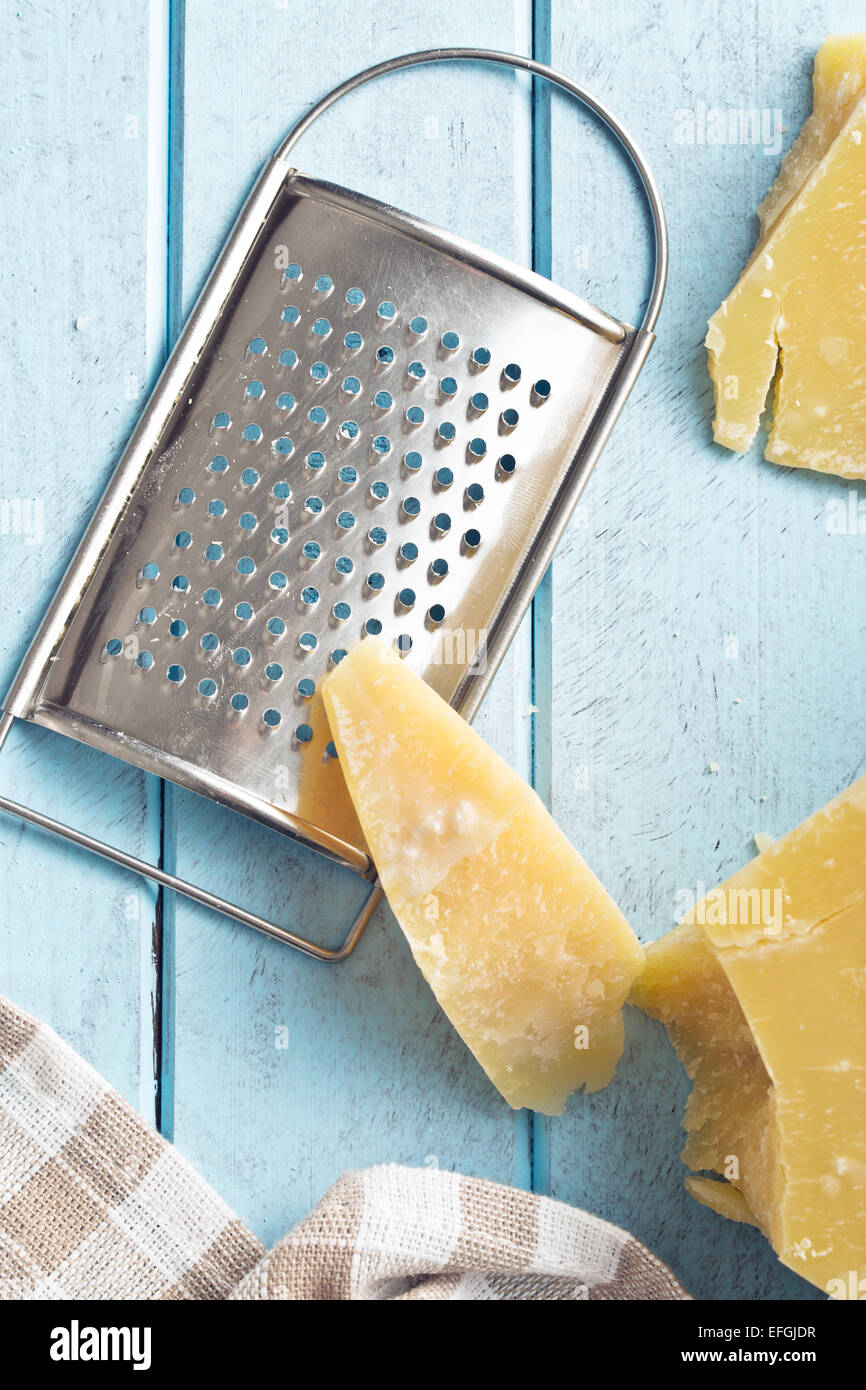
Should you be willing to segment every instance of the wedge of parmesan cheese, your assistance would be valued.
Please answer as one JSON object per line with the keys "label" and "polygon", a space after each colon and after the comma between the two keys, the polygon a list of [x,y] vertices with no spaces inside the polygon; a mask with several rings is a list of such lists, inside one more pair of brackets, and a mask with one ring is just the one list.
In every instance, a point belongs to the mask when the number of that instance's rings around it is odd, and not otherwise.
{"label": "wedge of parmesan cheese", "polygon": [[574,1088],[598,1089],[609,1083],[623,1048],[622,1005],[643,960],[643,951],[619,909],[553,821],[536,794],[457,713],[380,643],[369,638],[342,660],[323,685],[323,697],[342,770],[389,903],[438,1002],[509,1105],[558,1115]]}
{"label": "wedge of parmesan cheese", "polygon": [[771,381],[776,378],[773,426],[765,455],[771,462],[835,473],[850,478],[866,477],[866,338],[861,330],[866,317],[866,274],[862,271],[866,246],[866,99],[863,95],[866,40],[830,40],[817,57],[815,82],[815,111],[785,161],[779,177],[761,209],[762,237],[738,284],[711,319],[706,342],[715,393],[714,438],[733,451],[746,452],[755,437]]}

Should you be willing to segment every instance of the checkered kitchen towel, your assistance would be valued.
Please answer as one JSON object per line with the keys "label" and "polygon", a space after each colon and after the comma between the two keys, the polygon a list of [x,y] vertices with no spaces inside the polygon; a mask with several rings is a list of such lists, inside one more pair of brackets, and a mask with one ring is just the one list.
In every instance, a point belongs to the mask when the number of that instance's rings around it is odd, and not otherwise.
{"label": "checkered kitchen towel", "polygon": [[684,1299],[688,1297],[668,1269],[638,1242],[618,1228],[550,1199],[451,1173],[389,1165],[343,1175],[312,1212],[269,1253],[191,1167],[97,1073],[47,1027],[0,998],[0,1299],[420,1299],[479,1300]]}

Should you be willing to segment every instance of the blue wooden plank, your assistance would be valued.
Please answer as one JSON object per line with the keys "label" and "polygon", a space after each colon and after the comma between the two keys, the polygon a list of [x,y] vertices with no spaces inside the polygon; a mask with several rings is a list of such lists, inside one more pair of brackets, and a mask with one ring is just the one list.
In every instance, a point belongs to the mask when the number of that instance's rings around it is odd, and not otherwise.
{"label": "blue wooden plank", "polygon": [[[342,1168],[383,1160],[438,1164],[520,1182],[529,1181],[528,1119],[512,1115],[443,1018],[389,913],[379,912],[353,958],[339,967],[324,966],[178,902],[176,912],[174,1132],[177,1143],[267,1240],[304,1212]],[[441,42],[444,14],[412,2],[381,22],[380,7],[366,2],[333,14],[325,37],[318,14],[275,5],[247,8],[242,29],[233,10],[217,11],[196,1],[186,5],[184,106],[183,299],[188,306],[251,179],[296,115],[336,82],[375,60]],[[502,75],[443,70],[400,74],[331,114],[297,151],[301,168],[390,201],[525,262],[529,251],[529,119],[526,84]],[[357,879],[218,809],[186,796],[179,798],[177,860],[180,870],[309,931],[335,941],[365,890]],[[514,764],[528,771],[529,642],[527,628],[498,678],[481,725]],[[474,17],[450,7],[449,41],[526,49],[529,39],[528,6],[496,3]]]}
{"label": "blue wooden plank", "polygon": [[[152,37],[146,12],[98,0],[84,11],[55,6],[6,8],[0,18],[0,146],[3,168],[3,256],[0,273],[7,337],[0,401],[7,428],[0,494],[0,594],[0,686],[4,691],[68,560],[138,411],[162,345],[162,304],[147,291],[148,248],[162,232],[161,191],[165,151],[151,140],[151,121],[162,100],[149,59]],[[0,989],[53,1024],[147,1115],[153,1117],[153,893],[136,879],[4,817],[0,829]],[[0,759],[0,783],[8,792],[153,859],[159,851],[158,788],[154,781],[60,737],[16,728]]]}
{"label": "blue wooden plank", "polygon": [[[778,168],[779,146],[685,144],[679,132],[701,105],[766,110],[771,132],[779,108],[789,143],[809,108],[810,59],[825,33],[851,24],[852,7],[832,4],[801,11],[767,0],[745,12],[742,7],[649,5],[639,45],[633,45],[631,10],[553,4],[553,60],[611,104],[642,144],[666,196],[673,252],[671,279],[656,346],[554,564],[549,725],[553,813],[612,891],[644,940],[672,926],[679,890],[717,883],[754,853],[753,832],[783,833],[862,771],[862,752],[851,724],[850,673],[866,659],[866,635],[856,623],[839,642],[836,615],[850,610],[850,593],[863,580],[864,548],[857,538],[826,535],[826,503],[853,490],[839,479],[779,470],[761,461],[758,447],[743,461],[710,443],[711,394],[702,342],[707,318],[734,283],[753,245],[756,205]],[[549,1129],[549,1190],[629,1226],[665,1257],[695,1295],[714,1298],[820,1297],[781,1265],[758,1234],[713,1216],[685,1197],[679,1158],[684,1080],[660,1029],[631,1010],[628,1048],[614,1084],[600,1096],[573,1099],[564,1120]],[[556,103],[553,121],[553,273],[612,311],[633,317],[646,281],[639,247],[644,225],[628,175],[614,153],[575,134],[576,122]]]}

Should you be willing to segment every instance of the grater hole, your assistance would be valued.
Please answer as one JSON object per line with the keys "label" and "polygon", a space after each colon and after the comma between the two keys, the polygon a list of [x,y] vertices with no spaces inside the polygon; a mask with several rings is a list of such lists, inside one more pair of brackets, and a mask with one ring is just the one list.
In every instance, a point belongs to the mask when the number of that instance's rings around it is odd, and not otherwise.
{"label": "grater hole", "polygon": [[517,425],[519,421],[519,414],[517,410],[512,408],[508,408],[501,412],[499,422],[500,432],[504,434],[510,433]]}
{"label": "grater hole", "polygon": [[549,399],[551,392],[551,383],[546,379],[543,378],[536,381],[533,386],[530,395],[531,404],[535,406],[541,405]]}
{"label": "grater hole", "polygon": [[184,487],[179,490],[176,501],[179,506],[190,506],[195,499],[195,491],[190,487]]}
{"label": "grater hole", "polygon": [[232,659],[234,664],[242,668],[248,666],[251,660],[251,654],[250,650],[244,647],[238,647],[232,653]]}
{"label": "grater hole", "polygon": [[385,577],[379,572],[371,572],[367,577],[366,582],[366,586],[371,593],[376,593],[381,592],[385,585]]}
{"label": "grater hole", "polygon": [[325,362],[317,361],[311,365],[310,371],[310,375],[315,383],[320,384],[326,381],[330,375],[330,370]]}
{"label": "grater hole", "polygon": [[321,497],[313,495],[306,498],[304,504],[304,509],[307,514],[312,515],[319,515],[323,509],[323,502]]}
{"label": "grater hole", "polygon": [[239,692],[232,695],[230,702],[231,708],[236,715],[243,715],[249,707],[249,698],[244,694]]}
{"label": "grater hole", "polygon": [[324,317],[320,317],[314,320],[312,327],[312,332],[315,337],[323,339],[328,337],[332,331],[330,321]]}
{"label": "grater hole", "polygon": [[464,533],[461,543],[461,548],[464,554],[473,554],[479,547],[481,543],[481,533],[475,528],[470,528]]}
{"label": "grater hole", "polygon": [[314,652],[318,645],[318,640],[314,633],[306,632],[301,634],[298,640],[298,644],[303,652],[308,653]]}
{"label": "grater hole", "polygon": [[319,591],[313,586],[306,586],[301,590],[300,597],[300,605],[302,609],[306,609],[314,607],[318,603],[320,596]]}
{"label": "grater hole", "polygon": [[250,512],[243,512],[239,518],[238,524],[240,529],[248,533],[255,531],[258,525],[258,521],[256,515]]}
{"label": "grater hole", "polygon": [[201,680],[198,684],[198,691],[200,695],[206,699],[211,699],[216,695],[217,689],[216,683],[213,679],[208,677]]}
{"label": "grater hole", "polygon": [[367,534],[367,540],[370,546],[375,549],[380,549],[387,541],[387,532],[385,528],[380,526],[375,526],[370,528]]}
{"label": "grater hole", "polygon": [[181,574],[177,574],[172,580],[172,589],[181,593],[186,593],[190,587],[190,582],[188,576]]}
{"label": "grater hole", "polygon": [[206,560],[213,564],[219,563],[222,560],[224,553],[222,545],[216,542],[211,542],[205,549],[204,553]]}
{"label": "grater hole", "polygon": [[370,484],[369,493],[370,500],[374,503],[379,503],[388,499],[390,490],[388,484],[382,480],[375,480]]}
{"label": "grater hole", "polygon": [[406,542],[399,547],[398,556],[398,561],[403,565],[412,565],[418,557],[419,553],[417,545],[411,542]]}
{"label": "grater hole", "polygon": [[517,385],[521,379],[522,372],[520,366],[515,363],[509,363],[503,370],[501,382],[503,388],[508,389]]}
{"label": "grater hole", "polygon": [[250,621],[254,615],[254,611],[252,605],[246,601],[241,601],[235,606],[234,615],[237,620],[244,623]]}
{"label": "grater hole", "polygon": [[460,347],[460,339],[457,333],[449,330],[442,334],[440,341],[441,348],[447,353],[453,353]]}
{"label": "grater hole", "polygon": [[407,409],[405,415],[406,423],[413,427],[416,427],[423,423],[425,418],[424,410],[420,407],[416,406],[412,406]]}
{"label": "grater hole", "polygon": [[285,622],[282,618],[276,617],[271,617],[267,623],[267,630],[270,636],[276,640],[280,638],[285,634],[286,628]]}
{"label": "grater hole", "polygon": [[351,574],[354,568],[354,564],[350,557],[341,554],[335,562],[334,568],[338,576],[342,577]]}
{"label": "grater hole", "polygon": [[475,392],[470,399],[470,415],[477,417],[486,412],[489,406],[489,400],[487,395],[482,392]]}
{"label": "grater hole", "polygon": [[216,455],[212,457],[208,466],[210,471],[217,475],[225,473],[229,468],[228,459],[223,455]]}
{"label": "grater hole", "polygon": [[436,603],[430,606],[427,612],[426,619],[428,627],[438,627],[445,621],[446,611],[442,604]]}
{"label": "grater hole", "polygon": [[434,475],[434,488],[438,491],[443,491],[449,489],[453,483],[454,477],[453,471],[449,468],[444,466],[437,469]]}
{"label": "grater hole", "polygon": [[395,608],[398,613],[410,611],[414,607],[416,600],[416,595],[413,589],[407,587],[399,590],[396,600]]}
{"label": "grater hole", "polygon": [[434,536],[439,537],[446,535],[449,531],[451,527],[451,518],[446,512],[440,512],[435,515],[431,524],[431,531]]}
{"label": "grater hole", "polygon": [[203,601],[206,606],[214,608],[219,607],[222,601],[222,595],[219,589],[212,587],[205,590],[202,596]]}
{"label": "grater hole", "polygon": [[256,486],[260,480],[260,475],[256,469],[251,467],[246,467],[241,474],[241,482],[244,487],[248,488],[252,488]]}
{"label": "grater hole", "polygon": [[211,430],[226,430],[230,428],[231,424],[231,418],[228,412],[220,411],[215,414],[212,420]]}
{"label": "grater hole", "polygon": [[309,563],[313,563],[319,559],[321,555],[321,545],[315,541],[309,541],[304,543],[302,550],[302,557],[305,562]]}
{"label": "grater hole", "polygon": [[442,421],[437,428],[436,437],[437,444],[448,446],[454,441],[456,435],[456,429],[453,423],[448,421]]}
{"label": "grater hole", "polygon": [[181,619],[174,619],[169,626],[169,632],[172,637],[176,639],[181,639],[187,635],[188,629],[187,623]]}
{"label": "grater hole", "polygon": [[329,654],[329,664],[332,668],[337,666],[346,657],[347,653],[346,649],[340,648],[336,648]]}
{"label": "grater hole", "polygon": [[376,358],[377,364],[381,367],[387,367],[393,364],[395,357],[394,349],[389,346],[385,345],[379,348],[376,353]]}
{"label": "grater hole", "polygon": [[446,376],[440,380],[439,387],[440,398],[443,400],[451,400],[456,396],[458,389],[457,380],[451,376]]}
{"label": "grater hole", "polygon": [[339,531],[345,532],[352,529],[356,523],[356,519],[354,515],[351,511],[345,510],[339,513],[336,519],[336,525]]}
{"label": "grater hole", "polygon": [[428,572],[428,576],[431,582],[437,583],[446,577],[449,571],[448,562],[442,558],[437,558],[430,564]]}
{"label": "grater hole", "polygon": [[274,571],[269,575],[268,584],[271,589],[278,592],[283,590],[287,587],[288,581],[287,575],[281,571]]}
{"label": "grater hole", "polygon": [[271,532],[271,539],[274,544],[278,546],[282,546],[288,543],[289,537],[289,532],[287,528],[283,527],[276,527]]}
{"label": "grater hole", "polygon": [[292,393],[288,392],[283,392],[278,395],[276,402],[277,409],[286,414],[291,413],[296,407],[296,399]]}
{"label": "grater hole", "polygon": [[260,336],[254,336],[248,344],[247,351],[250,356],[259,356],[264,355],[267,349],[267,344],[264,338]]}
{"label": "grater hole", "polygon": [[365,302],[365,295],[362,289],[355,287],[350,287],[346,293],[345,300],[350,309],[356,310],[363,306]]}
{"label": "grater hole", "polygon": [[166,674],[170,683],[178,685],[184,682],[186,674],[185,669],[180,664],[173,664],[168,667]]}
{"label": "grater hole", "polygon": [[361,383],[358,377],[354,376],[347,376],[342,383],[342,391],[349,396],[357,395],[361,389]]}
{"label": "grater hole", "polygon": [[248,556],[243,556],[238,559],[236,566],[237,573],[243,577],[248,577],[254,574],[256,568],[254,560]]}
{"label": "grater hole", "polygon": [[105,645],[104,652],[106,656],[113,657],[120,655],[123,649],[123,645],[119,638],[111,638]]}
{"label": "grater hole", "polygon": [[421,469],[423,460],[421,454],[417,451],[408,451],[403,460],[405,468],[411,473],[416,473]]}
{"label": "grater hole", "polygon": [[401,506],[401,514],[407,519],[411,520],[418,516],[421,510],[421,504],[419,498],[410,496],[403,499]]}
{"label": "grater hole", "polygon": [[273,729],[278,727],[282,720],[281,714],[275,708],[268,708],[263,713],[262,720],[267,729]]}
{"label": "grater hole", "polygon": [[297,353],[291,349],[285,349],[280,352],[278,361],[281,366],[290,369],[294,369],[298,364],[299,359]]}
{"label": "grater hole", "polygon": [[426,375],[426,369],[420,361],[411,361],[407,368],[407,374],[410,384],[423,380]]}
{"label": "grater hole", "polygon": [[378,305],[377,314],[380,320],[384,322],[390,322],[395,319],[397,312],[396,306],[393,302],[385,300]]}
{"label": "grater hole", "polygon": [[393,405],[393,398],[391,394],[385,390],[377,391],[374,397],[374,406],[379,412],[384,413],[390,410]]}
{"label": "grater hole", "polygon": [[202,650],[209,653],[218,650],[220,644],[219,637],[214,633],[209,632],[202,635],[200,643]]}
{"label": "grater hole", "polygon": [[281,321],[288,326],[295,326],[299,321],[301,316],[298,307],[293,305],[288,305],[282,310],[281,317]]}
{"label": "grater hole", "polygon": [[338,756],[335,743],[331,739],[326,746],[325,751],[325,756],[330,759],[336,759]]}
{"label": "grater hole", "polygon": [[311,699],[315,693],[316,688],[315,683],[311,678],[302,678],[297,682],[296,691],[299,697],[305,701]]}
{"label": "grater hole", "polygon": [[259,379],[254,379],[247,383],[244,392],[244,397],[249,401],[255,401],[261,399],[266,391],[263,384]]}
{"label": "grater hole", "polygon": [[283,667],[279,663],[271,662],[266,665],[265,670],[265,675],[268,681],[275,684],[282,680],[284,673]]}
{"label": "grater hole", "polygon": [[177,549],[188,549],[192,543],[192,536],[189,531],[183,530],[175,534],[174,545]]}
{"label": "grater hole", "polygon": [[212,499],[208,506],[208,515],[213,518],[222,518],[227,510],[225,502],[221,499]]}
{"label": "grater hole", "polygon": [[347,350],[351,352],[357,352],[363,345],[363,337],[358,331],[351,331],[345,335],[343,342]]}
{"label": "grater hole", "polygon": [[485,441],[479,437],[471,439],[467,448],[467,462],[475,463],[484,457],[487,451],[487,446]]}
{"label": "grater hole", "polygon": [[301,265],[293,261],[284,270],[282,279],[284,283],[299,284],[303,277],[303,273]]}
{"label": "grater hole", "polygon": [[343,421],[338,431],[338,437],[341,442],[346,443],[350,443],[358,438],[360,431],[358,423],[352,420]]}
{"label": "grater hole", "polygon": [[136,666],[142,670],[150,670],[154,664],[154,658],[151,652],[145,650],[138,653],[136,660]]}
{"label": "grater hole", "polygon": [[411,651],[413,643],[412,638],[409,634],[399,634],[394,643],[395,648],[400,656],[404,657]]}
{"label": "grater hole", "polygon": [[311,742],[313,737],[313,731],[310,725],[303,723],[296,727],[295,732],[295,738],[300,745],[305,745]]}
{"label": "grater hole", "polygon": [[491,354],[488,348],[482,346],[474,349],[471,355],[470,362],[470,368],[477,371],[486,369],[490,362],[491,358]]}
{"label": "grater hole", "polygon": [[324,468],[326,461],[324,453],[318,450],[314,450],[307,454],[305,460],[306,466],[315,473]]}
{"label": "grater hole", "polygon": [[464,496],[465,504],[469,507],[473,508],[479,505],[484,499],[484,487],[479,483],[472,483],[466,488]]}
{"label": "grater hole", "polygon": [[416,315],[411,318],[409,322],[409,332],[415,339],[423,337],[427,332],[429,324],[426,318],[422,315]]}
{"label": "grater hole", "polygon": [[371,618],[364,623],[364,634],[368,636],[378,636],[381,634],[383,625],[379,619]]}
{"label": "grater hole", "polygon": [[335,623],[341,624],[347,621],[351,615],[351,607],[346,601],[339,601],[332,606],[331,615]]}
{"label": "grater hole", "polygon": [[350,465],[344,465],[339,469],[338,476],[338,480],[343,487],[349,488],[357,482],[358,475],[356,469]]}
{"label": "grater hole", "polygon": [[516,469],[516,458],[511,454],[504,454],[499,459],[497,463],[496,474],[500,480],[512,476]]}
{"label": "grater hole", "polygon": [[327,423],[328,416],[324,407],[320,406],[315,406],[310,409],[307,417],[310,424],[316,427],[320,427]]}
{"label": "grater hole", "polygon": [[315,284],[315,290],[317,294],[324,296],[329,295],[332,291],[334,287],[334,283],[331,277],[326,274],[321,274],[316,277]]}
{"label": "grater hole", "polygon": [[139,611],[137,619],[137,623],[147,626],[152,625],[156,620],[157,615],[154,607],[146,606]]}
{"label": "grater hole", "polygon": [[391,449],[391,440],[386,436],[380,435],[373,438],[372,445],[372,449],[375,454],[381,457],[387,455]]}

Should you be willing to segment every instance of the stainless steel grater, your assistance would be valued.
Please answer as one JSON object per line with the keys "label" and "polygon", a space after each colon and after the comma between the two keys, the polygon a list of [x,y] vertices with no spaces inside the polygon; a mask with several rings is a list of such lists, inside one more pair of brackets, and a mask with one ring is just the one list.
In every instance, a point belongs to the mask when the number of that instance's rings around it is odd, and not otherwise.
{"label": "stainless steel grater", "polygon": [[[344,959],[356,944],[380,893],[342,778],[317,692],[330,666],[367,633],[381,636],[466,717],[471,719],[533,595],[586,479],[650,348],[666,278],[666,232],[660,196],[641,154],[612,114],[578,85],[529,58],[483,50],[444,49],[407,55],[368,69],[326,95],[291,131],[249,196],[3,704],[0,747],[15,717],[56,730],[204,795],[297,839],[368,878],[374,887],[340,948],[333,951],[19,803],[0,797],[0,809],[76,842],[322,960]],[[405,213],[297,172],[288,160],[295,143],[334,101],[374,78],[402,68],[446,60],[477,61],[514,67],[561,87],[598,115],[629,154],[648,199],[655,240],[655,275],[643,324],[633,329],[542,278]]]}

